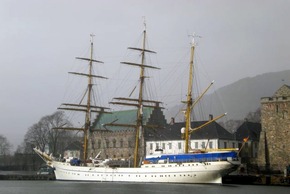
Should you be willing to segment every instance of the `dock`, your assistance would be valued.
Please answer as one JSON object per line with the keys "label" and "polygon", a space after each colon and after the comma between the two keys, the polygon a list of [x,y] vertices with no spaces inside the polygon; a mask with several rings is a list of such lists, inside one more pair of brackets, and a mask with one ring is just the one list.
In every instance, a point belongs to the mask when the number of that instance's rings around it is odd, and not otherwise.
{"label": "dock", "polygon": [[0,180],[46,180],[44,181],[51,180],[55,180],[55,175],[53,174],[49,175],[45,175],[31,174],[30,175],[24,174],[0,174]]}
{"label": "dock", "polygon": [[250,175],[228,175],[222,178],[222,179],[223,184],[233,184],[252,185],[271,185],[286,186],[290,186],[290,177],[285,177],[281,175],[258,175],[260,174],[254,175],[256,174]]}

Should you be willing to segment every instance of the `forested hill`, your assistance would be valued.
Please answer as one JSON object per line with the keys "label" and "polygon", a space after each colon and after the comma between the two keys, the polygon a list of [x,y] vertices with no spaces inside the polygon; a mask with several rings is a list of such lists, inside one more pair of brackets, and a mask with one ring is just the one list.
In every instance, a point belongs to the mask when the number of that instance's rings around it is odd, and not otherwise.
{"label": "forested hill", "polygon": [[[286,70],[284,71],[267,73],[251,77],[244,78],[233,83],[229,85],[223,87],[217,90],[213,93],[206,95],[201,102],[202,106],[202,112],[206,114],[212,114],[215,116],[220,115],[221,113],[228,112],[227,119],[242,120],[246,117],[249,112],[253,112],[257,110],[260,106],[260,101],[261,97],[269,97],[273,96],[276,91],[284,84],[290,85],[290,70]],[[174,115],[175,115],[178,110],[180,106],[176,105],[174,106],[168,107],[168,110],[165,112],[167,120]]]}

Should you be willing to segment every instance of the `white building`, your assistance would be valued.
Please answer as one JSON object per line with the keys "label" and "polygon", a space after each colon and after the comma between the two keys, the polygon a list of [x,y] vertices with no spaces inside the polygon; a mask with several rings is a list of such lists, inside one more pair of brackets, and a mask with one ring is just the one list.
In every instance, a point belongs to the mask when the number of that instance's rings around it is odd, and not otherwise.
{"label": "white building", "polygon": [[[212,123],[206,126],[201,129],[195,131],[191,134],[191,138],[190,145],[191,149],[215,149],[234,148],[238,148],[238,142],[235,137],[235,134],[230,133],[216,122],[212,122]],[[184,145],[185,141],[181,137],[181,128],[185,126],[185,123],[175,123],[170,125],[165,129],[159,131],[157,137],[148,138],[146,142],[146,155],[152,155],[156,149],[162,149],[164,153],[169,154],[184,153]],[[192,122],[190,127],[194,128],[200,126],[208,121],[200,121],[198,122]]]}

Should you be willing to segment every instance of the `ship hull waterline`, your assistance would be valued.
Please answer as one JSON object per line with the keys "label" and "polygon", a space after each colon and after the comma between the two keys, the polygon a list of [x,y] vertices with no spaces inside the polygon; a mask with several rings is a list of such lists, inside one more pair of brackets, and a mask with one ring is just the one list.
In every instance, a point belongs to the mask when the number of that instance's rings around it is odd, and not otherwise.
{"label": "ship hull waterline", "polygon": [[181,183],[198,184],[202,183],[209,184],[222,184],[222,177],[236,169],[237,165],[236,165],[229,161],[205,162],[181,163],[160,164],[148,165],[144,165],[138,168],[130,168],[108,167],[100,167],[78,166],[72,166],[68,163],[53,161],[52,165],[55,169],[56,180],[71,181],[105,182],[135,182],[158,183]]}

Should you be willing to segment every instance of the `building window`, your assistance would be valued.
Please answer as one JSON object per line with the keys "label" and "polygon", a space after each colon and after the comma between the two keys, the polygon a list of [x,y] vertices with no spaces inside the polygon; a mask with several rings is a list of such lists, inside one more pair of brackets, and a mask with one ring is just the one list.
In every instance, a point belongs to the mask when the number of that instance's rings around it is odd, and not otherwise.
{"label": "building window", "polygon": [[113,139],[113,148],[116,148],[116,139]]}
{"label": "building window", "polygon": [[227,142],[224,142],[224,148],[227,148]]}
{"label": "building window", "polygon": [[282,114],[283,118],[284,119],[288,119],[288,111],[284,110],[286,111],[283,111],[283,116]]}
{"label": "building window", "polygon": [[172,143],[167,144],[169,145],[169,149],[172,149]]}
{"label": "building window", "polygon": [[150,143],[150,150],[153,150],[153,143]]}
{"label": "building window", "polygon": [[109,140],[106,140],[106,148],[109,148]]}
{"label": "building window", "polygon": [[205,142],[202,142],[202,143],[201,147],[204,148],[205,148]]}
{"label": "building window", "polygon": [[279,106],[277,105],[276,105],[276,112],[277,114],[279,110]]}
{"label": "building window", "polygon": [[120,142],[120,147],[123,148],[123,139],[121,139]]}
{"label": "building window", "polygon": [[98,143],[98,149],[102,148],[101,147],[101,140],[98,140],[97,145]]}
{"label": "building window", "polygon": [[165,149],[165,143],[162,143],[162,149]]}
{"label": "building window", "polygon": [[234,141],[232,144],[233,149],[234,148],[236,147]]}
{"label": "building window", "polygon": [[178,145],[178,149],[181,149],[181,142],[179,142]]}
{"label": "building window", "polygon": [[198,142],[195,142],[195,149],[198,149]]}
{"label": "building window", "polygon": [[91,139],[91,143],[92,149],[95,149],[94,144],[95,146],[95,141],[94,143],[93,139]]}
{"label": "building window", "polygon": [[159,149],[159,143],[156,143],[156,149]]}
{"label": "building window", "polygon": [[133,147],[132,146],[132,143],[129,139],[128,144],[129,148]]}
{"label": "building window", "polygon": [[209,142],[209,148],[212,149],[213,147],[213,142]]}

